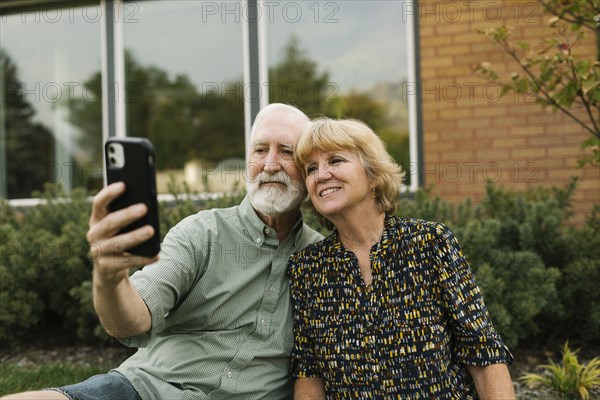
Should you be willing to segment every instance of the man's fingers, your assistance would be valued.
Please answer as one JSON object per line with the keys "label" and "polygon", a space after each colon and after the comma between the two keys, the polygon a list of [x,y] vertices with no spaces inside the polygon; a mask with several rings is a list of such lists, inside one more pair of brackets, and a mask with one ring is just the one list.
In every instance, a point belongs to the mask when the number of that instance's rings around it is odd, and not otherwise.
{"label": "man's fingers", "polygon": [[147,213],[147,205],[140,203],[128,207],[105,215],[102,219],[90,224],[90,228],[86,236],[89,243],[100,241],[106,238],[110,238],[117,234],[120,230],[135,221],[139,219]]}
{"label": "man's fingers", "polygon": [[108,213],[108,206],[113,200],[122,195],[125,190],[125,184],[122,182],[117,182],[107,186],[97,193],[93,200],[92,207],[92,211],[89,222],[90,226],[95,223],[104,218]]}
{"label": "man's fingers", "polygon": [[101,273],[106,276],[117,273],[123,270],[133,269],[141,267],[158,261],[159,257],[158,255],[151,257],[145,257],[124,252],[117,254],[109,254],[103,255],[94,261],[95,268]]}
{"label": "man's fingers", "polygon": [[154,229],[150,226],[145,226],[136,230],[99,241],[90,243],[90,253],[96,267],[105,273],[117,272],[120,270],[139,267],[158,261],[158,255],[153,257],[145,257],[131,254],[126,251],[151,238],[154,233]]}
{"label": "man's fingers", "polygon": [[145,257],[129,254],[128,250],[150,239],[154,233],[154,229],[149,225],[124,233],[119,233],[121,229],[144,216],[147,212],[147,206],[142,203],[133,205],[117,211],[109,212],[108,205],[125,191],[125,185],[119,182],[110,185],[101,190],[94,198],[89,224],[89,228],[86,237],[90,247],[90,253],[96,269],[100,273],[104,276],[115,277],[122,275],[127,269],[140,267],[157,261],[159,256]]}
{"label": "man's fingers", "polygon": [[147,225],[132,231],[111,237],[103,237],[102,239],[95,241],[90,241],[90,250],[94,259],[101,256],[119,254],[125,252],[135,246],[144,242],[152,237],[154,233],[154,229],[149,225]]}

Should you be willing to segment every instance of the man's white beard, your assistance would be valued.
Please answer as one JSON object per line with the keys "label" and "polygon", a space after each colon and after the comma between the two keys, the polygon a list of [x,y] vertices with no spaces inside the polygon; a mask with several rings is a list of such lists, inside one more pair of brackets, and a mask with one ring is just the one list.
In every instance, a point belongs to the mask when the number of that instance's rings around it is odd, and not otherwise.
{"label": "man's white beard", "polygon": [[[260,212],[271,217],[275,217],[299,207],[302,202],[306,197],[307,193],[306,189],[300,181],[292,181],[290,177],[283,171],[279,171],[274,174],[270,174],[263,172],[257,175],[254,179],[247,181],[246,187],[250,202],[255,209]],[[265,186],[261,187],[261,184],[267,182],[282,182],[286,187],[270,186]]]}

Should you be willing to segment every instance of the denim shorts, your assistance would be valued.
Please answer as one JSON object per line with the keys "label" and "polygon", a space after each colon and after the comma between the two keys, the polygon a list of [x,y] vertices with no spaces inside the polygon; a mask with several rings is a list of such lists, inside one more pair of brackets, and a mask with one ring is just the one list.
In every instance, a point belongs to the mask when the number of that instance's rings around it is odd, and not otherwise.
{"label": "denim shorts", "polygon": [[71,400],[141,400],[139,395],[128,380],[121,374],[115,371],[111,371],[107,374],[95,375],[80,383],[62,387],[47,389],[59,392],[66,396]]}

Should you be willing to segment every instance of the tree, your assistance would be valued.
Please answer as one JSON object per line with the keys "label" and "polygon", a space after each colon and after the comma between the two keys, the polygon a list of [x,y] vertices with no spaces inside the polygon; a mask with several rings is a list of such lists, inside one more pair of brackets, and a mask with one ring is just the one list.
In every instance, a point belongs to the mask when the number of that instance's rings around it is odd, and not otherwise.
{"label": "tree", "polygon": [[42,189],[45,181],[54,179],[54,151],[55,141],[50,131],[40,123],[34,122],[35,110],[31,104],[26,98],[22,89],[24,84],[19,80],[17,67],[6,52],[0,48],[0,61],[3,73],[2,80],[5,90],[2,107],[4,107],[5,117],[4,126],[6,134],[4,143],[6,160],[2,160],[2,165],[6,178],[7,198],[19,198],[30,197],[33,191]]}
{"label": "tree", "polygon": [[80,148],[97,150],[93,152],[94,156],[93,162],[97,165],[102,165],[102,129],[102,105],[101,101],[102,95],[102,85],[100,72],[96,72],[87,80],[83,84],[83,90],[84,96],[73,98],[69,97],[67,101],[60,104],[69,109],[68,116],[69,122],[78,128],[81,134],[77,139]]}
{"label": "tree", "polygon": [[171,169],[182,168],[186,162],[196,158],[216,163],[225,157],[244,156],[243,108],[241,94],[227,98],[218,92],[200,93],[195,86],[186,75],[180,75],[170,78],[167,72],[155,66],[142,66],[134,58],[131,53],[127,52],[126,62],[127,84],[127,117],[128,135],[147,137],[153,141],[155,147],[158,169]]}
{"label": "tree", "polygon": [[[528,42],[513,43],[510,37],[512,28],[508,26],[480,30],[497,46],[513,58],[521,68],[522,73],[513,73],[509,82],[499,82],[499,77],[489,62],[482,62],[475,70],[489,80],[500,83],[503,95],[509,92],[524,93],[535,96],[536,101],[544,107],[550,106],[556,111],[560,111],[582,126],[591,136],[582,143],[582,148],[590,150],[591,154],[579,160],[579,167],[588,164],[600,166],[600,0],[539,0],[545,10],[553,15],[548,22],[553,31],[544,38],[544,47],[539,51],[534,50]],[[596,61],[577,53],[577,46],[587,38],[596,35]],[[577,108],[582,109],[583,113],[573,112]]]}
{"label": "tree", "polygon": [[388,123],[384,106],[379,102],[373,99],[372,96],[367,93],[351,90],[348,94],[340,96],[340,115],[343,115],[347,118],[351,118],[358,119],[366,123],[372,129],[376,132],[379,132],[387,127]]}
{"label": "tree", "polygon": [[330,80],[328,72],[318,73],[317,68],[317,63],[309,58],[305,51],[301,49],[299,40],[296,36],[292,36],[283,51],[283,57],[281,61],[269,70],[269,99],[270,103],[280,102],[294,105],[305,112],[310,117],[331,115],[335,100],[332,96],[328,96],[328,91],[337,89]]}
{"label": "tree", "polygon": [[[210,162],[217,162],[223,159],[233,157],[244,157],[244,139],[242,86],[240,82],[229,82],[227,88],[233,87],[236,91],[233,95],[216,92],[199,93],[197,89],[186,75],[177,75],[171,78],[167,72],[155,66],[143,66],[138,62],[130,51],[125,51],[126,84],[118,88],[118,101],[124,101],[126,105],[127,136],[148,137],[154,144],[158,169],[169,169],[182,168],[187,161],[198,158]],[[82,140],[86,140],[95,148],[100,148],[102,139],[101,126],[96,122],[101,114],[101,72],[96,72],[83,84],[87,92],[95,95],[96,102],[79,97],[71,102],[71,122],[86,132]]]}

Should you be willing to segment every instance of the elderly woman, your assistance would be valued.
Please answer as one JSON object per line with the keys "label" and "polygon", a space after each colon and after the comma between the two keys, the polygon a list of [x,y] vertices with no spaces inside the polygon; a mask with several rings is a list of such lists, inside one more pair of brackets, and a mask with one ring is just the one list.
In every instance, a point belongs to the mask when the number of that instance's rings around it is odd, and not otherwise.
{"label": "elderly woman", "polygon": [[507,364],[513,357],[494,329],[469,267],[452,232],[442,224],[393,216],[403,174],[399,166],[392,160],[378,136],[361,121],[316,119],[303,134],[295,152],[295,160],[304,176],[311,202],[317,212],[335,227],[331,235],[292,256],[289,266],[294,316],[295,345],[293,350],[291,372],[296,379],[294,399],[515,399]]}

